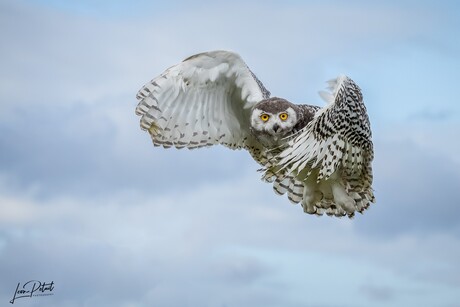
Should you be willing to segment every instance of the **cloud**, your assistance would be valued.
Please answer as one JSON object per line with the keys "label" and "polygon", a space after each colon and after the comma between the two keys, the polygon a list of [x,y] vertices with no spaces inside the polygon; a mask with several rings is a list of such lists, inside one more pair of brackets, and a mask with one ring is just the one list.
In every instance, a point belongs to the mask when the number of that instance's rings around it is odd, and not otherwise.
{"label": "cloud", "polygon": [[[155,8],[146,3],[127,15],[118,12],[104,15],[99,7],[92,11],[5,0],[0,5],[0,31],[6,43],[0,51],[0,99],[0,270],[0,302],[9,301],[15,284],[35,277],[56,281],[56,296],[30,302],[58,306],[152,306],[182,306],[186,305],[235,306],[363,306],[389,304],[393,306],[453,304],[458,302],[460,244],[455,191],[460,184],[458,146],[448,133],[459,129],[451,92],[438,90],[452,87],[451,73],[446,68],[458,66],[450,36],[438,35],[450,19],[440,20],[438,9],[426,4],[402,6],[391,3],[376,7],[366,3],[338,4],[268,3],[209,4],[205,9],[188,4]],[[260,182],[257,167],[248,154],[219,147],[195,151],[154,149],[134,114],[136,90],[167,67],[196,52],[220,48],[232,49],[241,53],[251,67],[275,95],[315,103],[324,81],[343,71],[352,75],[362,86],[374,128],[376,156],[374,166],[377,203],[355,220],[310,217],[284,198],[274,195],[270,185]],[[440,115],[436,122],[423,119],[425,110]],[[444,42],[446,48],[430,48],[433,37]],[[454,115],[444,116],[443,109]]]}
{"label": "cloud", "polygon": [[372,301],[376,301],[387,302],[387,303],[392,300],[394,295],[395,289],[383,286],[376,286],[369,284],[364,284],[362,288],[362,292],[369,297]]}
{"label": "cloud", "polygon": [[231,151],[224,148],[216,148],[198,151],[163,150],[154,148],[147,133],[140,130],[138,119],[130,105],[103,101],[93,106],[81,105],[69,107],[44,107],[30,108],[13,116],[6,122],[0,123],[0,128],[7,133],[0,134],[0,146],[5,149],[0,159],[5,182],[11,189],[26,190],[41,196],[60,195],[102,195],[111,194],[114,189],[133,190],[145,190],[155,192],[182,189],[192,189],[201,183],[219,179],[231,179],[249,170],[254,171],[258,168],[246,152]]}
{"label": "cloud", "polygon": [[[459,286],[457,260],[460,255],[458,239],[448,233],[440,235],[411,233],[389,237],[372,236],[358,224],[372,217],[373,210],[354,220],[312,217],[304,214],[299,206],[292,206],[284,199],[273,194],[269,186],[254,180],[252,173],[230,182],[212,183],[191,191],[154,195],[118,192],[108,197],[87,199],[58,198],[39,201],[29,197],[2,197],[0,209],[4,216],[0,223],[0,258],[6,278],[0,279],[2,291],[0,297],[7,298],[10,294],[11,284],[37,276],[54,280],[59,290],[59,295],[47,301],[58,306],[63,299],[81,304],[152,304],[182,306],[186,301],[200,305],[204,302],[232,305],[253,306],[258,304],[296,306],[307,303],[336,306],[341,305],[334,297],[327,297],[328,292],[341,293],[341,301],[363,305],[386,299],[395,305],[416,300],[417,294],[435,286],[438,290],[428,296],[427,301],[455,301],[453,296],[442,297],[450,288]],[[383,298],[374,289],[386,289],[388,295]],[[368,295],[356,298],[364,288]],[[380,218],[389,220],[379,213]]]}
{"label": "cloud", "polygon": [[447,157],[427,151],[407,139],[405,141],[376,143],[377,156],[374,164],[375,182],[374,188],[378,203],[371,209],[372,213],[365,219],[359,220],[358,224],[367,233],[379,234],[385,236],[399,235],[406,232],[426,233],[437,232],[448,232],[459,236],[460,225],[455,216],[460,213],[455,201],[453,192],[460,183],[460,178],[457,165]]}
{"label": "cloud", "polygon": [[[8,43],[1,56],[5,65],[0,76],[2,87],[2,118],[0,142],[5,150],[1,159],[4,176],[18,189],[30,189],[44,193],[104,193],[113,188],[144,189],[168,188],[171,181],[182,187],[210,179],[196,174],[206,174],[228,179],[241,164],[245,171],[253,166],[246,154],[226,151],[220,148],[202,152],[153,151],[146,135],[139,130],[137,119],[133,114],[135,103],[134,94],[141,85],[167,67],[194,52],[217,48],[227,48],[239,50],[251,66],[267,84],[274,94],[283,93],[299,101],[319,102],[316,91],[324,87],[323,81],[336,73],[318,76],[318,63],[328,62],[330,56],[340,62],[353,66],[363,59],[360,53],[383,55],[381,48],[389,41],[403,44],[404,40],[422,33],[433,18],[425,18],[406,9],[387,7],[324,5],[262,6],[251,3],[242,12],[239,8],[210,5],[205,12],[192,7],[186,12],[163,6],[153,13],[155,18],[146,18],[146,11],[140,12],[137,20],[132,18],[116,19],[95,15],[76,14],[71,10],[59,10],[9,1],[2,3],[3,31]],[[295,49],[294,56],[278,58],[286,50],[284,45]],[[234,24],[233,10],[243,15],[239,23]],[[165,22],[174,20],[175,27],[164,27]],[[178,166],[173,168],[162,161],[173,161]],[[355,20],[346,27],[339,27],[348,20]],[[370,110],[376,102],[369,98]],[[304,93],[305,83],[312,89]],[[189,33],[207,33],[206,36]],[[154,177],[159,172],[163,177]],[[222,25],[212,27],[208,24]]]}
{"label": "cloud", "polygon": [[[3,37],[8,43],[0,52],[3,69],[0,75],[3,100],[2,109],[6,112],[13,106],[21,109],[30,105],[59,105],[79,103],[90,103],[129,94],[131,99],[139,87],[167,67],[196,52],[207,50],[227,48],[239,51],[253,68],[275,93],[290,95],[296,99],[317,101],[316,91],[322,89],[323,81],[335,76],[324,73],[325,63],[334,59],[344,68],[353,67],[353,57],[372,59],[376,56],[383,55],[389,43],[403,44],[404,40],[418,35],[429,29],[437,20],[423,12],[387,7],[324,5],[263,6],[254,3],[245,5],[243,10],[234,6],[209,5],[205,11],[192,6],[186,11],[173,8],[145,9],[139,12],[138,18],[113,19],[102,16],[82,16],[38,6],[34,7],[21,3],[7,1],[2,4]],[[293,56],[285,57],[286,46],[296,51]],[[302,93],[305,85],[312,87],[311,93]],[[237,24],[232,16],[240,16]],[[288,81],[284,75],[288,73],[292,76]],[[164,26],[172,22],[174,27]]]}

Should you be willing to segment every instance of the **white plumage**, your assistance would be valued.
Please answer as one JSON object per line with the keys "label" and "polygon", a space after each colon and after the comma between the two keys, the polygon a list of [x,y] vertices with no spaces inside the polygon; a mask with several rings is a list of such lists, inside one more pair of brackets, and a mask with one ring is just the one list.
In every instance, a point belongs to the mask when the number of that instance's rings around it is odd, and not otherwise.
{"label": "white plumage", "polygon": [[321,94],[329,104],[323,108],[307,105],[295,105],[281,98],[270,98],[270,93],[236,53],[225,51],[213,51],[195,55],[170,68],[147,84],[137,93],[138,103],[136,114],[141,116],[141,128],[149,132],[155,146],[183,148],[195,148],[220,144],[233,149],[243,148],[249,151],[255,160],[263,166],[265,181],[273,182],[275,191],[279,194],[287,194],[290,202],[301,203],[306,213],[353,217],[355,211],[362,212],[373,201],[371,164],[373,156],[370,125],[359,87],[349,77],[341,76],[329,82],[331,92],[325,92]]}

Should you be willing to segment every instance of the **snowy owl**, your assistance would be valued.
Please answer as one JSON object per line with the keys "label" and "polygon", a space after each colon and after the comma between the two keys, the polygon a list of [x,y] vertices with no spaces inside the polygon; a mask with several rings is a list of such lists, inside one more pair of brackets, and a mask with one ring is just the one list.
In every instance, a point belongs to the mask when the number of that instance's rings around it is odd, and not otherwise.
{"label": "snowy owl", "polygon": [[282,98],[270,97],[270,93],[237,53],[226,51],[211,51],[190,56],[180,63],[171,67],[148,83],[138,92],[136,114],[140,116],[141,128],[149,132],[155,146],[186,148],[191,149],[221,144],[232,149],[246,149],[261,166],[263,180],[271,182],[276,193],[281,195],[285,194],[292,203],[301,203],[303,211],[310,214],[353,217],[356,211],[362,213],[371,203],[375,202],[372,186],[372,174],[373,146],[369,120],[360,89],[350,78],[342,75],[329,82],[328,92],[319,92],[328,104],[322,108],[310,105],[296,105]]}

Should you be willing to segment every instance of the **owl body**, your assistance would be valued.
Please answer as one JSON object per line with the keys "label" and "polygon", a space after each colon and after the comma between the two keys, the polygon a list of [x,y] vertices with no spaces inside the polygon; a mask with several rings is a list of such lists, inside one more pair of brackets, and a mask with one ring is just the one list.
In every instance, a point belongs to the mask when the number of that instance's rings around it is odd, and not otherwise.
{"label": "owl body", "polygon": [[290,202],[302,204],[304,212],[311,214],[353,217],[356,211],[362,213],[374,200],[372,185],[372,166],[373,152],[369,121],[359,87],[348,77],[342,76],[330,81],[329,91],[321,94],[328,104],[322,108],[310,105],[297,105],[279,97],[270,97],[270,93],[236,53],[225,51],[213,51],[195,55],[168,69],[162,74],[145,85],[138,93],[139,102],[135,113],[141,116],[141,128],[149,132],[155,146],[186,148],[191,149],[221,144],[232,149],[246,149],[263,168],[263,180],[272,183],[276,194],[286,194]]}

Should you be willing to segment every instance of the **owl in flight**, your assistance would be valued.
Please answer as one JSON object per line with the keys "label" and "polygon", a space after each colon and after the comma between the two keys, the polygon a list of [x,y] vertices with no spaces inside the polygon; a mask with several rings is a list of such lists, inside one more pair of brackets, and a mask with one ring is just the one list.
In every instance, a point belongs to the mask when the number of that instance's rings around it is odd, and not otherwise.
{"label": "owl in flight", "polygon": [[140,116],[141,128],[149,132],[155,146],[186,148],[191,149],[221,144],[232,149],[246,149],[261,166],[263,180],[271,182],[276,193],[281,195],[285,194],[292,203],[301,203],[303,211],[310,214],[353,217],[356,211],[361,213],[375,201],[372,186],[372,174],[373,146],[369,120],[360,88],[349,77],[341,76],[329,82],[328,92],[319,92],[328,104],[324,107],[293,104],[282,98],[273,97],[238,54],[227,51],[212,51],[194,55],[171,67],[148,83],[138,92],[136,114]]}

